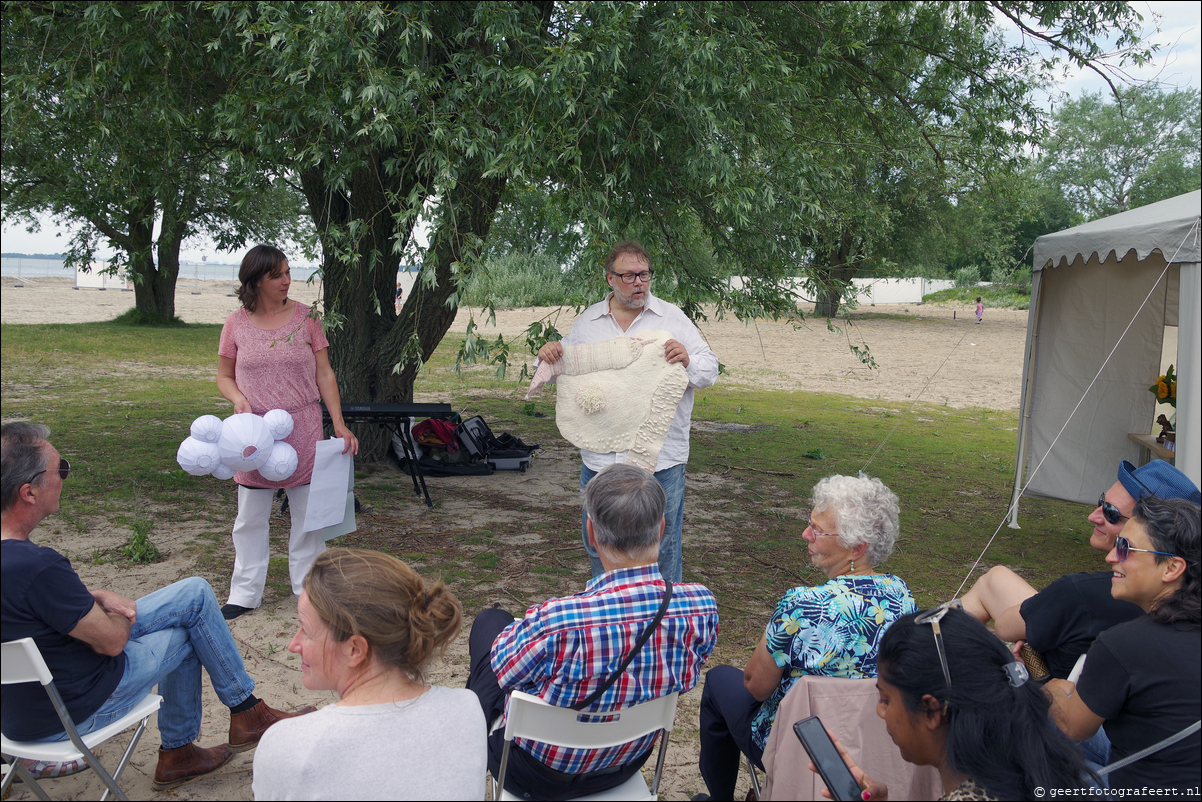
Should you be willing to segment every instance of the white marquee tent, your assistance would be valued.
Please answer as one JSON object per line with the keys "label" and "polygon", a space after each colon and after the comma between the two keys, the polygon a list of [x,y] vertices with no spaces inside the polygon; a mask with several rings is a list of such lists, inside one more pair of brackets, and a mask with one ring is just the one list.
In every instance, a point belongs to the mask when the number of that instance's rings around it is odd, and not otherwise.
{"label": "white marquee tent", "polygon": [[[1178,376],[1176,465],[1201,487],[1202,439],[1202,275],[1199,222],[1202,211],[1202,191],[1196,191],[1038,238],[1034,247],[1034,270],[1025,355],[1013,503],[1023,494],[1095,504],[1099,493],[1113,484],[1120,459],[1138,463],[1139,446],[1126,435],[1150,432],[1156,399],[1147,389],[1159,375],[1165,326],[1178,326],[1176,369]],[[1017,527],[1017,503],[1011,505],[1011,526]]]}

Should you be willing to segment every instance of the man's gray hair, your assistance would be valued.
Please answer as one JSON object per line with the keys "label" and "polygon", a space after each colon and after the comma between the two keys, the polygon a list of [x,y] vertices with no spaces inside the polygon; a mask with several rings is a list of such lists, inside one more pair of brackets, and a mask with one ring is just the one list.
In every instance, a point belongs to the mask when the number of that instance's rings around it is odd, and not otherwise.
{"label": "man's gray hair", "polygon": [[[7,512],[16,501],[20,487],[29,481],[32,476],[46,467],[46,457],[44,448],[50,433],[49,428],[43,425],[23,422],[13,422],[0,426],[0,511]],[[44,480],[44,473],[32,481],[36,484]]]}
{"label": "man's gray hair", "polygon": [[864,543],[869,545],[864,557],[870,565],[875,566],[887,559],[891,554],[900,528],[900,507],[898,497],[880,480],[861,473],[858,477],[833,475],[820,480],[812,489],[812,512],[830,512],[834,517],[840,543],[848,549]]}
{"label": "man's gray hair", "polygon": [[658,542],[667,499],[663,488],[651,473],[633,464],[619,463],[608,466],[601,471],[586,485],[583,495],[584,508],[593,524],[593,530],[597,544],[634,558]]}

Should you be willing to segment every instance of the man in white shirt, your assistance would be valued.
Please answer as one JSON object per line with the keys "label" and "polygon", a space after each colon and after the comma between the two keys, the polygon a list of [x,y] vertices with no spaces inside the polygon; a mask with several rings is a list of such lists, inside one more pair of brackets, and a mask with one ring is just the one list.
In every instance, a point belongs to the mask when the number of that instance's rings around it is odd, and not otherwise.
{"label": "man in white shirt", "polygon": [[[563,356],[563,347],[601,342],[619,336],[634,336],[643,331],[668,331],[672,337],[666,344],[665,357],[669,363],[682,363],[690,381],[679,402],[653,473],[667,495],[666,525],[659,552],[659,569],[664,578],[674,582],[682,581],[682,555],[681,534],[684,502],[685,470],[689,452],[689,432],[695,389],[712,386],[718,377],[718,358],[710,349],[697,328],[678,307],[652,295],[649,290],[653,272],[648,254],[639,243],[624,240],[616,245],[605,260],[605,278],[612,291],[605,299],[585,310],[562,342],[548,342],[538,353],[539,360],[554,363]],[[602,469],[611,464],[626,461],[627,452],[598,453],[582,449],[581,490]],[[582,512],[582,539],[589,555],[593,578],[603,573],[603,566],[587,536],[586,517]]]}

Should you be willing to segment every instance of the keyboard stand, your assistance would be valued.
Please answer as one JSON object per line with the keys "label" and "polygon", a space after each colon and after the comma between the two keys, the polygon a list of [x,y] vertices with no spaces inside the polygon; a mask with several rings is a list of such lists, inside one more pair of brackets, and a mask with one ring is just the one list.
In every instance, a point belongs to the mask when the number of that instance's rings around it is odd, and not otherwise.
{"label": "keyboard stand", "polygon": [[[372,423],[380,425],[399,437],[409,466],[415,495],[423,498],[427,507],[432,508],[433,504],[414,450],[411,431],[411,419],[416,418],[432,418],[451,419],[455,414],[450,404],[442,403],[415,403],[407,404],[380,402],[342,402],[343,422]],[[332,423],[328,411],[322,402],[323,421]]]}

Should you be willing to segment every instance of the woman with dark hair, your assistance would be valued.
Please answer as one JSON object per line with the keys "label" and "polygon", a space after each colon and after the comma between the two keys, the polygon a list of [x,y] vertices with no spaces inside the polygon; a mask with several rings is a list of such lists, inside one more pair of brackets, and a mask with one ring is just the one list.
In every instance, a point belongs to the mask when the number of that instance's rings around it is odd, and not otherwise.
{"label": "woman with dark hair", "polygon": [[[1112,745],[1111,759],[1115,762],[1182,732],[1200,719],[1202,705],[1202,571],[1200,567],[1200,506],[1182,499],[1164,500],[1147,496],[1137,501],[1132,515],[1105,560],[1112,566],[1111,594],[1140,606],[1146,615],[1103,632],[1088,651],[1085,665],[1076,686],[1065,680],[1048,681],[1057,720],[1064,732],[1078,741],[1092,736],[1103,723]],[[1157,788],[1196,789],[1202,782],[1202,771],[1198,758],[1202,737],[1196,732],[1109,774],[1111,789]]]}
{"label": "woman with dark hair", "polygon": [[316,558],[299,602],[300,627],[287,648],[299,657],[305,688],[337,692],[340,701],[311,714],[312,723],[289,727],[301,718],[277,723],[260,742],[254,760],[253,794],[256,800],[429,799],[481,799],[486,771],[486,726],[480,705],[473,691],[426,685],[421,668],[437,653],[443,653],[462,627],[462,607],[443,582],[428,583],[399,559],[378,552],[352,549],[331,549]]}
{"label": "woman with dark hair", "polygon": [[257,471],[241,472],[234,477],[238,487],[238,514],[232,531],[236,554],[229,599],[222,611],[226,619],[234,619],[261,604],[269,561],[269,518],[276,489],[287,489],[292,523],[289,550],[289,567],[293,591],[298,597],[313,559],[325,548],[319,531],[307,532],[303,528],[317,440],[322,440],[322,414],[319,401],[324,401],[333,421],[334,436],[345,439],[344,453],[357,454],[358,441],[343,422],[337,380],[328,360],[328,343],[319,321],[310,315],[310,308],[289,298],[290,270],[285,254],[272,246],[258,244],[247,253],[240,266],[238,297],[243,306],[228,317],[220,336],[217,388],[234,406],[234,412],[262,415],[275,408],[291,413],[295,427],[285,441],[298,452],[298,469],[285,481],[271,481]]}
{"label": "woman with dark hair", "polygon": [[[938,768],[945,793],[941,800],[1037,799],[1038,789],[1085,788],[1088,774],[1081,752],[1050,722],[1048,697],[998,638],[954,602],[900,618],[885,632],[878,658],[878,713],[905,761]],[[869,800],[887,798],[887,789],[864,774],[839,747]]]}

